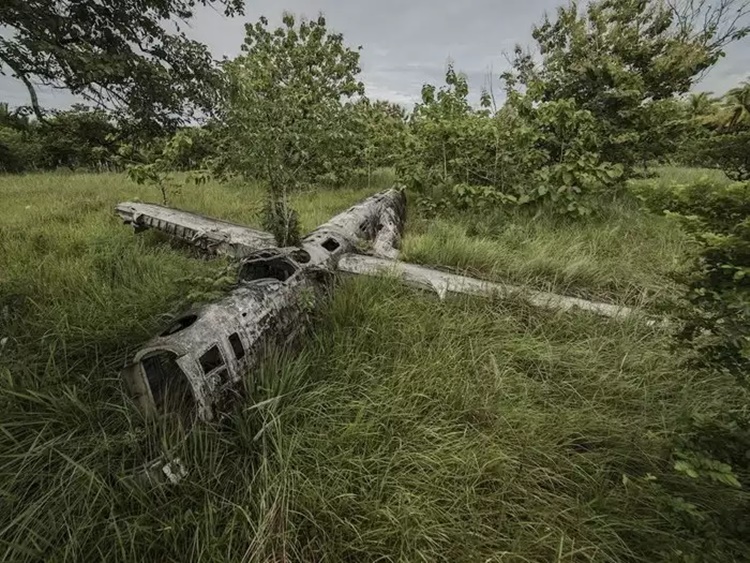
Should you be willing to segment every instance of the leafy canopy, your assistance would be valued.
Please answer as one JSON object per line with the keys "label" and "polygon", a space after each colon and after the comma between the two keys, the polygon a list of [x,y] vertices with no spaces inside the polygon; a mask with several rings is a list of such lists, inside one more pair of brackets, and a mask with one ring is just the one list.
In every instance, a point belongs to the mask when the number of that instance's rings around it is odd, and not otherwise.
{"label": "leafy canopy", "polygon": [[632,167],[635,163],[667,154],[671,147],[664,139],[674,136],[674,115],[663,101],[688,91],[697,78],[721,57],[726,44],[745,36],[750,28],[747,24],[748,2],[736,0],[663,2],[654,0],[600,0],[589,4],[581,11],[577,2],[558,8],[555,19],[547,17],[532,31],[541,55],[541,64],[537,66],[530,55],[517,46],[512,71],[503,75],[512,90],[521,85],[534,100],[547,101],[572,99],[580,109],[590,111],[601,126],[602,150],[609,160]]}
{"label": "leafy canopy", "polygon": [[288,189],[325,180],[341,181],[347,168],[344,158],[356,135],[342,101],[364,93],[364,85],[356,78],[360,71],[359,52],[346,46],[342,35],[328,31],[325,17],[297,22],[293,15],[285,13],[282,27],[270,30],[266,17],[246,26],[246,37],[242,49],[244,54],[224,65],[230,89],[221,113],[224,134],[220,166],[223,171],[261,180],[268,186],[270,196],[269,223],[282,225],[275,233],[280,241],[288,240],[288,225],[296,223],[286,210],[286,193]]}
{"label": "leafy canopy", "polygon": [[205,45],[189,39],[180,28],[180,23],[193,18],[195,6],[215,4],[223,5],[226,15],[242,14],[242,0],[78,0],[71,2],[48,0],[4,0],[0,4],[0,25],[9,28],[10,34],[0,38],[0,73],[10,74],[23,82],[28,89],[31,103],[38,118],[44,119],[33,83],[38,83],[68,90],[100,106],[117,109],[123,117],[128,117],[151,133],[176,125],[182,117],[193,115],[197,110],[210,111],[219,91],[219,74]]}

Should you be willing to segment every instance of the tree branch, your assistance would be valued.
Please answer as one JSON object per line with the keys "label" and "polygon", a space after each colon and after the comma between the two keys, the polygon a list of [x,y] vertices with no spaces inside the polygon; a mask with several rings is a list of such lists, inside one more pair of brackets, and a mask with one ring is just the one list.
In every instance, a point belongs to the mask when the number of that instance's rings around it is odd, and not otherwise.
{"label": "tree branch", "polygon": [[23,71],[21,71],[20,67],[1,53],[0,54],[0,60],[9,66],[14,73],[16,77],[22,81],[28,90],[33,111],[38,120],[42,123],[47,123],[46,117],[45,117],[39,104],[38,97],[34,86]]}

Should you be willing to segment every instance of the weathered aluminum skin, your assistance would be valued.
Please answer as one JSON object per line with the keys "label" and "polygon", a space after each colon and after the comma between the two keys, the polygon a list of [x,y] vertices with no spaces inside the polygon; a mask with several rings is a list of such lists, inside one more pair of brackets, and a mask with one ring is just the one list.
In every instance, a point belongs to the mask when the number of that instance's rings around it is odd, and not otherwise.
{"label": "weathered aluminum skin", "polygon": [[[261,237],[240,244],[236,238],[218,250],[242,248],[245,258],[241,262],[239,286],[221,300],[194,311],[189,311],[175,320],[177,327],[182,319],[191,320],[173,333],[155,337],[136,353],[131,364],[123,372],[123,377],[141,411],[149,417],[160,414],[143,360],[168,352],[176,357],[176,363],[189,385],[195,412],[188,414],[205,421],[214,419],[227,409],[241,389],[243,377],[254,369],[263,358],[266,345],[271,342],[283,345],[294,340],[303,328],[307,310],[320,299],[341,257],[377,240],[380,233],[388,232],[384,239],[397,244],[405,217],[405,194],[394,189],[370,197],[322,225],[303,240],[300,248],[271,248],[247,254],[248,247],[268,239]],[[128,204],[121,204],[116,211],[138,225],[147,224],[188,241],[182,233],[195,226],[195,214],[170,213],[170,222],[165,223],[163,208],[155,205],[156,216],[144,215],[148,208],[138,206],[138,216],[129,215]],[[215,346],[219,348],[222,364],[205,374],[200,361],[201,357]],[[244,355],[240,360],[229,340],[236,335],[241,342]]]}
{"label": "weathered aluminum skin", "polygon": [[[195,311],[187,312],[198,317],[192,325],[171,335],[155,337],[136,353],[131,366],[125,370],[126,380],[139,407],[147,415],[159,414],[148,381],[141,365],[143,359],[156,352],[169,351],[177,355],[177,363],[188,380],[197,409],[197,417],[202,420],[212,420],[221,412],[229,408],[236,398],[243,374],[256,367],[263,357],[264,347],[271,341],[282,344],[294,338],[300,322],[299,300],[304,288],[309,288],[312,296],[315,289],[311,280],[305,276],[296,275],[284,282],[272,279],[243,283],[223,299]],[[222,366],[205,374],[198,359],[213,346],[218,346],[224,362]],[[237,334],[245,352],[243,359],[237,359],[229,340],[229,336]]]}
{"label": "weathered aluminum skin", "polygon": [[413,286],[435,291],[442,300],[449,293],[453,293],[487,297],[496,296],[502,297],[515,296],[521,297],[536,307],[558,311],[578,310],[610,318],[624,318],[635,315],[635,311],[631,308],[617,305],[590,301],[531,289],[524,287],[498,283],[467,277],[403,262],[370,256],[348,254],[339,261],[338,267],[339,271],[352,274],[380,277],[392,277]]}
{"label": "weathered aluminum skin", "polygon": [[277,247],[275,239],[271,234],[229,222],[211,218],[195,213],[170,208],[155,204],[126,202],[116,205],[116,211],[126,224],[132,225],[137,232],[151,228],[164,232],[174,237],[199,247],[210,253],[225,255],[235,258],[242,258],[258,250]]}

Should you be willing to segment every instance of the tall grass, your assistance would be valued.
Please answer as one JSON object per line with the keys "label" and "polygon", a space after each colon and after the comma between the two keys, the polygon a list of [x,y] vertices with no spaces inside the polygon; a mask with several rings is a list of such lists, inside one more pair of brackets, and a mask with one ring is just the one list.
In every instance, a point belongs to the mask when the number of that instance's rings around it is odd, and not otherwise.
{"label": "tall grass", "polygon": [[[0,338],[6,337],[0,364],[0,559],[10,561],[54,560],[237,561],[740,561],[749,547],[737,529],[747,521],[748,494],[673,471],[673,443],[687,421],[707,418],[747,402],[728,380],[685,371],[669,349],[670,335],[632,322],[614,323],[580,314],[556,314],[532,309],[521,302],[449,299],[444,302],[386,280],[341,280],[331,301],[318,314],[299,354],[279,350],[256,372],[247,375],[252,398],[226,424],[199,426],[186,433],[141,420],[119,387],[118,370],[130,353],[195,291],[211,291],[226,262],[200,260],[152,235],[134,237],[111,213],[118,199],[159,197],[116,176],[36,176],[0,178]],[[677,262],[684,245],[669,223],[630,212],[619,222],[591,222],[579,227],[510,216],[500,230],[484,235],[466,234],[467,222],[414,223],[405,245],[408,256],[519,279],[560,280],[576,257],[584,264],[571,287],[620,300],[630,299],[632,286],[665,292],[668,285],[631,246],[647,244],[651,256]],[[181,194],[175,204],[233,220],[255,223],[261,195],[254,187],[212,185]],[[182,458],[190,475],[176,486],[152,486],[128,478],[134,468],[166,450]],[[360,190],[299,195],[297,206],[306,229],[363,196]],[[603,283],[620,254],[625,285]],[[561,257],[566,241],[582,243]],[[531,247],[537,264],[526,264]]]}
{"label": "tall grass", "polygon": [[689,184],[705,180],[720,184],[725,183],[730,183],[731,181],[720,169],[700,168],[693,168],[674,166],[661,166],[653,169],[653,178],[634,180],[630,181],[637,183],[654,183],[661,186],[668,186],[678,184]]}
{"label": "tall grass", "polygon": [[419,220],[413,222],[404,246],[404,259],[425,264],[449,266],[484,278],[530,285],[538,288],[586,298],[648,306],[676,291],[667,274],[684,267],[689,248],[688,240],[676,223],[640,212],[635,201],[622,200],[611,204],[603,214],[583,219],[572,219],[547,215],[531,217],[518,213],[498,213],[493,216],[458,215],[449,219]]}

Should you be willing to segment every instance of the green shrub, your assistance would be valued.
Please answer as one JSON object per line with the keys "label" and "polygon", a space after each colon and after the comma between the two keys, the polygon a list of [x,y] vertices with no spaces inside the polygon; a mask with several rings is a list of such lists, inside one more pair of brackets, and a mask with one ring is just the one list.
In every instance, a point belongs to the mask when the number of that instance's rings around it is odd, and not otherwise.
{"label": "green shrub", "polygon": [[750,129],[736,131],[718,132],[707,136],[702,140],[698,153],[698,159],[702,165],[721,169],[732,181],[750,181]]}
{"label": "green shrub", "polygon": [[610,190],[622,180],[623,168],[604,161],[599,152],[600,140],[597,126],[591,112],[580,109],[571,98],[534,104],[531,97],[513,93],[505,107],[493,115],[484,96],[485,107],[479,110],[472,109],[467,100],[469,91],[466,79],[449,67],[446,76],[446,85],[438,89],[427,84],[422,90],[423,102],[416,107],[411,122],[411,131],[404,157],[398,165],[400,180],[424,198],[423,208],[432,212],[440,208],[486,210],[508,205],[550,205],[558,212],[581,215],[590,213],[597,199],[590,197]]}
{"label": "green shrub", "polygon": [[28,137],[29,135],[9,127],[0,125],[0,172],[16,173],[28,171],[34,169],[38,159],[40,148],[38,144]]}
{"label": "green shrub", "polygon": [[692,271],[680,279],[686,285],[686,293],[678,314],[684,322],[679,338],[690,348],[691,359],[695,364],[731,373],[746,384],[750,367],[750,183],[738,183],[723,185],[703,181],[687,186],[676,186],[671,189],[639,189],[639,195],[653,211],[677,214],[685,227],[693,236],[700,249]]}

